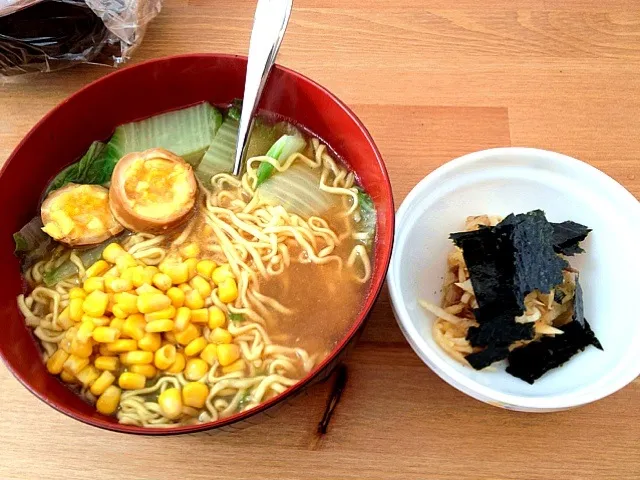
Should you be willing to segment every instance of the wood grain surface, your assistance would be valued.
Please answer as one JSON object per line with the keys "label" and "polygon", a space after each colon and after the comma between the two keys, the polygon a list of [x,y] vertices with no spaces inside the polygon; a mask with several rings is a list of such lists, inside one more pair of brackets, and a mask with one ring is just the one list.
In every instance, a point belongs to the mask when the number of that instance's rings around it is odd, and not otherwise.
{"label": "wood grain surface", "polygon": [[[389,167],[397,205],[422,177],[449,159],[475,150],[504,145],[532,146],[564,152],[597,166],[640,198],[640,3],[629,0],[296,0],[290,26],[278,61],[320,82],[351,106],[369,128]],[[393,479],[640,479],[640,379],[603,401],[571,411],[540,415],[509,412],[479,403],[445,384],[416,357],[395,325],[386,291],[380,297],[364,335],[348,361],[349,382],[325,437],[315,434],[326,400],[329,385],[316,386],[273,419],[239,433],[159,438],[134,437],[101,431],[71,420],[38,401],[0,365],[0,479],[325,479],[348,478]],[[162,13],[150,27],[134,61],[187,52],[246,53],[255,2],[246,0],[165,0]],[[39,118],[72,92],[110,71],[102,67],[86,66],[44,76],[0,82],[0,159],[4,159]]]}

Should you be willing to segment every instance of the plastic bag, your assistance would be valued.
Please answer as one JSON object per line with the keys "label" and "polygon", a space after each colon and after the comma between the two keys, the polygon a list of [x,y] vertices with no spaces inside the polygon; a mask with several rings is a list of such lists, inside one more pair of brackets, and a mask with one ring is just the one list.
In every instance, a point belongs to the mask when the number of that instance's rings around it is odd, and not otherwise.
{"label": "plastic bag", "polygon": [[92,63],[116,66],[128,60],[135,49],[141,42],[147,25],[160,11],[162,0],[0,0],[0,75],[9,76],[35,72],[48,72],[80,63]]}

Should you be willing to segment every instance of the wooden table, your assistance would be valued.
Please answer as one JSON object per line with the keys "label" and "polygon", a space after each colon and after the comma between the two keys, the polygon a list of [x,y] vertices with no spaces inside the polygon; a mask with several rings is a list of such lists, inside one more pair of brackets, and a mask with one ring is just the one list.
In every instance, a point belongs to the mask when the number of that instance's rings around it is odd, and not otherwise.
{"label": "wooden table", "polygon": [[[509,145],[542,147],[575,156],[602,169],[640,198],[640,5],[630,0],[297,0],[279,62],[319,81],[351,106],[369,128],[387,162],[398,205],[417,181],[450,158],[484,148]],[[96,430],[61,415],[37,400],[0,365],[0,479],[264,479],[407,478],[432,479],[640,479],[640,380],[603,401],[572,411],[544,415],[522,414],[501,410],[475,401],[444,383],[415,356],[395,324],[386,292],[381,295],[364,335],[348,362],[350,380],[327,434],[320,438],[315,431],[325,406],[329,385],[319,385],[271,420],[237,434],[153,438],[127,436]],[[254,5],[248,0],[166,0],[162,13],[150,27],[134,61],[189,51],[246,53]],[[4,159],[39,118],[69,94],[110,70],[88,66],[26,80],[12,80],[0,88],[0,158]]]}

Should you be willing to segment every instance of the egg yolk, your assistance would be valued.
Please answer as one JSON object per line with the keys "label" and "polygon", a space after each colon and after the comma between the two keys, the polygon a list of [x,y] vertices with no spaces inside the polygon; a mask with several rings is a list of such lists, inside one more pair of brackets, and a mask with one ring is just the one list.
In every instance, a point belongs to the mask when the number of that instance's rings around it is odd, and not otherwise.
{"label": "egg yolk", "polygon": [[107,190],[101,187],[82,185],[60,193],[50,205],[49,214],[49,220],[44,226],[43,230],[52,237],[58,239],[65,238],[78,239],[87,234],[101,233],[107,230],[114,222],[109,206]]}
{"label": "egg yolk", "polygon": [[163,218],[171,207],[182,205],[190,200],[187,177],[188,171],[184,165],[164,159],[157,158],[145,160],[140,159],[132,164],[127,171],[124,189],[127,197],[135,211],[141,215],[154,218]]}

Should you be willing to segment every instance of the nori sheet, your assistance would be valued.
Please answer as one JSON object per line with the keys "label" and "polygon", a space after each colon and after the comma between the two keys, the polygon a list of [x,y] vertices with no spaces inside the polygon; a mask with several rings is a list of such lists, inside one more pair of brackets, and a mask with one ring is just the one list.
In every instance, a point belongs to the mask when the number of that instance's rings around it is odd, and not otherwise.
{"label": "nori sheet", "polygon": [[559,367],[576,354],[583,350],[589,345],[593,344],[593,333],[587,321],[584,319],[584,328],[578,321],[572,321],[563,326],[559,327],[564,333],[553,337],[546,337],[513,350],[508,354],[508,362],[507,373],[532,384],[549,370]]}
{"label": "nori sheet", "polygon": [[579,243],[586,239],[591,230],[590,228],[572,221],[566,221],[561,223],[552,223],[553,231],[553,248],[555,252],[563,255],[570,256],[584,252]]}
{"label": "nori sheet", "polygon": [[509,351],[508,347],[487,348],[479,352],[468,354],[465,358],[474,369],[481,370],[489,366],[495,362],[502,360],[508,357]]}
{"label": "nori sheet", "polygon": [[480,347],[484,346],[489,348],[496,347],[508,346],[519,340],[529,340],[533,339],[535,335],[533,323],[517,323],[513,318],[501,317],[492,321],[483,323],[478,327],[469,327],[466,337],[473,347]]}
{"label": "nori sheet", "polygon": [[603,348],[599,340],[598,340],[584,316],[584,312],[583,291],[579,281],[579,275],[576,275],[575,284],[576,282],[576,288],[574,296],[574,301],[572,318],[572,322],[576,322],[584,329],[586,338],[590,339],[588,343],[603,351]]}

